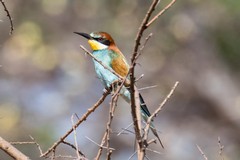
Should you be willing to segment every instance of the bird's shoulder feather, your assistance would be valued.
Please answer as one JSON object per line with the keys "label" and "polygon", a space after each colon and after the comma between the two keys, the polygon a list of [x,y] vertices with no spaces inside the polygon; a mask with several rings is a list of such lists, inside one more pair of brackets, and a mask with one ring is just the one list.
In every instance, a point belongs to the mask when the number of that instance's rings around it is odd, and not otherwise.
{"label": "bird's shoulder feather", "polygon": [[129,66],[127,62],[125,57],[124,56],[118,48],[114,46],[114,47],[109,48],[111,52],[113,52],[115,54],[112,58],[112,61],[111,66],[114,71],[121,76],[124,77],[128,74],[129,68]]}

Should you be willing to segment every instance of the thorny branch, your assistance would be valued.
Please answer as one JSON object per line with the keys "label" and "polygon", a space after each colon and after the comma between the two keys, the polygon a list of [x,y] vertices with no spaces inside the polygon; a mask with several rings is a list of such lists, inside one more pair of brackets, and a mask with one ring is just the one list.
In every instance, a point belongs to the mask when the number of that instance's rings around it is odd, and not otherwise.
{"label": "thorny branch", "polygon": [[143,140],[146,141],[147,139],[148,134],[151,122],[153,119],[153,118],[157,116],[157,115],[161,110],[166,103],[172,95],[174,92],[179,83],[177,80],[172,88],[169,93],[159,106],[152,115],[148,118],[147,123],[144,130]]}
{"label": "thorny branch", "polygon": [[[93,108],[88,109],[88,110],[78,121],[74,126],[76,128],[84,121],[85,121],[90,114],[95,111],[96,107],[97,109],[99,105],[100,107],[100,105],[105,99],[110,92],[108,89],[107,91],[103,93],[102,97],[91,107]],[[57,146],[65,140],[67,136],[73,132],[73,128],[71,128],[67,133],[56,142],[52,145],[53,146],[49,148],[46,152],[41,155],[41,157],[45,157],[51,152],[55,150]]]}
{"label": "thorny branch", "polygon": [[224,147],[221,143],[221,139],[222,138],[218,137],[218,143],[219,151],[219,155],[221,159],[222,160],[224,160],[223,151]]}
{"label": "thorny branch", "polygon": [[77,134],[76,129],[74,123],[75,125],[74,120],[74,115],[72,115],[71,118],[72,125],[74,136],[74,141],[76,149],[76,153],[79,160],[81,157],[79,151],[77,139]]}
{"label": "thorny branch", "polygon": [[[108,143],[106,144],[108,157],[110,158],[111,154],[112,154],[112,150],[109,145],[110,145],[110,139],[111,125],[113,118],[113,114],[115,110],[116,106],[116,104],[118,96],[117,97],[113,97],[112,95],[110,106],[109,113],[109,121],[108,119],[106,130],[102,139],[101,145],[102,144],[103,146],[106,141]],[[95,159],[95,160],[99,160],[102,152],[103,147],[100,146],[99,150]]]}
{"label": "thorny branch", "polygon": [[173,5],[176,1],[177,0],[173,0],[164,8],[153,18],[146,24],[146,27],[148,27],[154,22],[164,13],[172,6],[173,6]]}
{"label": "thorny branch", "polygon": [[[110,128],[113,117],[113,115],[116,105],[119,95],[119,94],[121,90],[124,85],[124,84],[127,79],[127,75],[121,83],[120,86],[118,86],[116,90],[112,96],[110,106],[109,116],[109,120],[107,124],[107,128],[102,139],[101,144],[101,145],[98,151],[97,155],[95,159],[98,160],[100,158],[102,151],[103,147],[101,147],[101,146],[105,144],[107,138],[107,147],[108,153],[107,157],[108,155],[109,159],[112,153],[112,149],[109,149],[110,137],[109,138],[110,134]],[[113,91],[115,89],[114,86],[118,85],[119,81],[117,81],[112,83],[112,87]]]}
{"label": "thorny branch", "polygon": [[[129,86],[130,84],[131,96],[131,105],[132,115],[134,126],[137,141],[138,145],[138,159],[143,159],[145,155],[145,148],[143,147],[141,133],[140,128],[141,130],[141,124],[140,107],[138,94],[139,94],[137,89],[134,84],[135,82],[134,72],[134,68],[136,64],[137,59],[140,54],[139,49],[141,39],[144,31],[160,16],[169,8],[170,8],[175,1],[170,4],[167,6],[161,11],[149,22],[149,20],[155,8],[160,1],[161,0],[154,0],[151,5],[139,29],[138,33],[136,37],[134,49],[133,54],[131,60],[131,66],[129,72],[130,78],[130,82],[126,77],[124,78],[119,75],[114,71],[107,67],[100,61],[97,59],[88,51],[82,46],[80,46],[84,51],[96,61],[101,64],[104,68],[108,70],[118,77],[122,82],[121,86],[119,88],[118,92],[115,92],[118,94],[121,89],[122,86]],[[110,127],[113,116],[113,110],[114,112],[113,108],[110,112],[110,116],[109,121],[107,125],[107,129],[102,139],[97,157],[100,157],[104,145],[107,138],[107,148],[109,152],[108,153],[107,157],[110,159],[112,153],[112,149],[109,146],[109,140]],[[76,128],[100,105],[104,100],[109,93],[109,89],[103,96],[92,108],[88,110],[88,112],[83,115],[81,119],[76,123],[74,127]],[[41,157],[46,157],[50,152],[54,153],[56,148],[59,144],[64,142],[65,138],[71,133],[73,132],[73,128],[72,128],[62,137],[50,148],[43,154],[42,153]],[[147,43],[148,39],[152,36],[151,35],[146,39],[145,43]],[[144,45],[140,50],[140,51],[144,48],[145,44]],[[152,115],[156,116],[157,112],[156,114]],[[112,97],[113,102],[115,103],[113,99]]]}
{"label": "thorny branch", "polygon": [[199,147],[201,146],[196,145],[198,149],[202,156],[203,156],[204,160],[208,160],[207,156],[205,154],[201,148]]}
{"label": "thorny branch", "polygon": [[140,127],[141,117],[139,116],[137,116],[137,110],[139,110],[140,106],[138,105],[136,105],[136,99],[135,81],[134,70],[136,63],[136,62],[138,55],[140,43],[143,33],[149,26],[147,26],[147,25],[152,14],[160,0],[154,0],[149,8],[147,13],[146,14],[144,19],[143,20],[141,25],[140,26],[135,40],[135,44],[131,60],[130,75],[130,81],[131,99],[131,109],[135,132],[138,145],[137,144],[138,150],[138,159],[142,160],[143,159],[144,159],[145,154],[145,150],[144,148],[140,130],[142,128]]}
{"label": "thorny branch", "polygon": [[9,17],[10,25],[10,29],[9,34],[11,35],[14,29],[13,24],[12,18],[3,0],[0,0],[0,1],[4,8],[4,10],[7,14],[8,19]]}

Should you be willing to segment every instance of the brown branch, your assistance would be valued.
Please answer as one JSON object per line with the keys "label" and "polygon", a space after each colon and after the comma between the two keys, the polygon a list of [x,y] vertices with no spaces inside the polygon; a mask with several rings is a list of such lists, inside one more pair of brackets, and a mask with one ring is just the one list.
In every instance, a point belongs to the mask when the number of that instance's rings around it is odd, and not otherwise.
{"label": "brown branch", "polygon": [[29,160],[29,157],[28,157],[21,152],[13,146],[8,142],[1,137],[0,138],[0,149],[2,150],[10,156],[15,159],[20,160]]}
{"label": "brown branch", "polygon": [[151,15],[155,9],[156,5],[158,4],[159,0],[154,0],[148,10],[148,11],[145,16],[140,27],[135,40],[135,44],[131,60],[130,75],[130,81],[131,99],[131,109],[132,117],[134,124],[134,128],[136,136],[137,144],[138,159],[141,160],[143,160],[145,155],[145,149],[144,149],[140,131],[141,127],[140,128],[141,120],[141,115],[139,115],[140,113],[137,114],[137,110],[141,111],[140,110],[140,104],[138,105],[136,105],[136,96],[138,96],[136,93],[135,81],[134,70],[136,63],[138,52],[138,51],[140,44],[141,38],[145,29],[147,29],[147,26],[146,26],[149,20]]}
{"label": "brown branch", "polygon": [[[112,153],[112,149],[109,149],[110,137],[110,131],[111,123],[113,118],[113,114],[115,110],[116,105],[119,95],[119,94],[121,90],[124,85],[124,84],[127,79],[127,75],[118,87],[116,91],[112,96],[110,105],[109,118],[108,122],[107,123],[107,128],[105,132],[101,142],[101,146],[105,144],[105,143],[107,139],[107,151],[108,149],[107,157],[110,157]],[[103,147],[100,147],[98,151],[97,155],[95,159],[98,160],[100,158],[102,151]],[[112,83],[112,87],[114,90],[114,86],[117,85],[118,85],[119,81],[117,81]]]}
{"label": "brown branch", "polygon": [[4,8],[4,10],[7,14],[8,19],[9,17],[10,25],[10,29],[9,34],[11,35],[14,29],[13,24],[13,22],[10,14],[3,0],[0,0],[0,1]]}
{"label": "brown branch", "polygon": [[173,6],[173,5],[176,1],[177,0],[173,0],[164,8],[153,18],[146,24],[146,27],[148,27],[154,22],[164,13],[172,6]]}
{"label": "brown branch", "polygon": [[154,117],[156,117],[158,113],[162,110],[163,107],[172,95],[174,92],[179,83],[177,80],[172,88],[169,93],[162,102],[159,106],[149,118],[148,117],[147,123],[144,129],[144,133],[143,140],[146,141],[147,139],[148,134],[151,122],[152,122]]}
{"label": "brown branch", "polygon": [[99,149],[96,157],[95,160],[98,160],[100,157],[102,153],[103,148],[107,148],[106,149],[109,147],[104,147],[105,141],[106,143],[107,132],[105,132],[103,137],[102,138],[101,144],[99,145]]}
{"label": "brown branch", "polygon": [[[97,109],[99,105],[100,107],[100,105],[105,99],[110,92],[108,89],[107,91],[103,93],[102,97],[91,107],[93,108],[88,109],[88,110],[78,121],[74,126],[76,128],[84,121],[85,121],[90,114],[95,111],[96,107]],[[44,153],[39,157],[46,157],[51,151],[55,150],[56,147],[65,140],[67,136],[73,132],[73,128],[71,128],[67,133],[56,142]]]}

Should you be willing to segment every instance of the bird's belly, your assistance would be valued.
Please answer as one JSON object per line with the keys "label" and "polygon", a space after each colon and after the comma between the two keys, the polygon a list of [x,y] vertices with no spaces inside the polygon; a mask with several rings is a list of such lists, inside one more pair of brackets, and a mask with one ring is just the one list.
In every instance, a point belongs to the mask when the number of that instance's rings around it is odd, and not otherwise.
{"label": "bird's belly", "polygon": [[[97,76],[101,81],[105,87],[110,87],[112,83],[119,79],[118,77],[108,70],[103,67],[102,65],[95,61],[94,62],[95,68]],[[129,104],[130,102],[130,92],[125,88],[127,87],[122,87],[121,92],[120,90],[120,94]]]}
{"label": "bird's belly", "polygon": [[105,87],[110,87],[110,86],[114,81],[118,80],[118,77],[113,74],[113,73],[106,69],[100,64],[98,62],[94,62],[95,66],[95,68],[97,76],[101,81]]}

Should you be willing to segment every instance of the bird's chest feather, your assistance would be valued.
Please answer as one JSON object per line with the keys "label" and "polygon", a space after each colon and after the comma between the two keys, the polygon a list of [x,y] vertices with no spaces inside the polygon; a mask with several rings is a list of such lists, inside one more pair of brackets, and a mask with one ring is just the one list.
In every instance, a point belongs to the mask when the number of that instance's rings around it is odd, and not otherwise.
{"label": "bird's chest feather", "polygon": [[[100,64],[97,61],[93,60],[95,68],[96,73],[98,77],[103,83],[105,87],[109,87],[111,84],[113,82],[118,79],[113,73],[106,69]],[[96,58],[100,61],[107,67],[110,69],[112,69],[112,61],[114,57],[113,56],[108,50],[101,50],[99,51],[94,51],[93,54],[95,57]]]}

